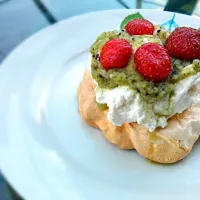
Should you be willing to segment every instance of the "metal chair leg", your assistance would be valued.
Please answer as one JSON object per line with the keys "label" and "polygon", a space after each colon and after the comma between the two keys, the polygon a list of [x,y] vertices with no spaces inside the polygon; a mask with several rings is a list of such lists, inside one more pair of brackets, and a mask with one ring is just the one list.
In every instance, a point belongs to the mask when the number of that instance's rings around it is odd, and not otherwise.
{"label": "metal chair leg", "polygon": [[48,21],[48,22],[52,24],[57,22],[56,18],[55,18],[45,5],[41,0],[33,0],[33,1],[38,8],[43,14]]}
{"label": "metal chair leg", "polygon": [[5,3],[11,0],[0,0],[0,5]]}
{"label": "metal chair leg", "polygon": [[[141,9],[142,7],[142,0],[136,0],[136,7],[137,9]],[[130,7],[126,4],[124,0],[117,0],[121,5],[128,9],[130,9]]]}
{"label": "metal chair leg", "polygon": [[137,9],[141,9],[142,7],[142,0],[137,0],[136,3],[136,7]]}

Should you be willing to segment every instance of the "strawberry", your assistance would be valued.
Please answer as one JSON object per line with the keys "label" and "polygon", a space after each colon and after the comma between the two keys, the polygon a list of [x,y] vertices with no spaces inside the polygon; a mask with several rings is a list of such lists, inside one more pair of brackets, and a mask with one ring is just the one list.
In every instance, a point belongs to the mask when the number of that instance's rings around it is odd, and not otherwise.
{"label": "strawberry", "polygon": [[137,49],[134,56],[134,59],[137,71],[147,80],[155,82],[159,82],[167,78],[170,74],[172,70],[172,66],[170,58],[166,50],[162,45],[154,43],[146,43]]}
{"label": "strawberry", "polygon": [[130,34],[131,35],[153,35],[154,29],[154,28],[153,24],[149,21],[145,19],[136,19],[129,21],[125,27],[126,32]]}
{"label": "strawberry", "polygon": [[192,28],[186,27],[179,27],[174,30],[167,39],[166,42],[165,46],[170,56],[181,59],[186,60],[200,59],[200,31]]}
{"label": "strawberry", "polygon": [[132,47],[127,40],[119,38],[115,39],[113,39],[107,42],[102,48],[100,54],[100,61],[104,69],[109,70],[107,69],[114,68],[122,68],[126,67],[132,55]]}

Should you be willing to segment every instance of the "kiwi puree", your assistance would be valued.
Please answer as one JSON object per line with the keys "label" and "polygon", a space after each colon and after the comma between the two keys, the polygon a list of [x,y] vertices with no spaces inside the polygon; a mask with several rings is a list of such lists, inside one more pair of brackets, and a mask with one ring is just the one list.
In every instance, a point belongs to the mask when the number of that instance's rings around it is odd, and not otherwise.
{"label": "kiwi puree", "polygon": [[193,75],[200,71],[200,60],[196,59],[190,62],[185,61],[172,58],[173,71],[172,72],[168,79],[159,83],[155,83],[145,80],[136,70],[133,58],[131,58],[128,64],[125,68],[121,69],[113,69],[105,70],[102,66],[100,62],[100,56],[99,54],[104,44],[108,41],[115,38],[122,38],[127,40],[131,44],[133,49],[133,53],[143,44],[147,42],[152,42],[160,44],[164,44],[166,38],[163,38],[163,36],[168,34],[162,34],[164,28],[160,29],[156,28],[158,33],[153,35],[131,36],[123,31],[111,31],[102,33],[96,40],[94,44],[90,47],[91,59],[91,68],[92,76],[97,82],[100,88],[111,89],[120,86],[128,86],[131,90],[135,90],[141,94],[141,96],[145,101],[153,103],[158,100],[166,96],[172,96],[174,91],[174,87],[175,83],[184,78],[190,75]]}

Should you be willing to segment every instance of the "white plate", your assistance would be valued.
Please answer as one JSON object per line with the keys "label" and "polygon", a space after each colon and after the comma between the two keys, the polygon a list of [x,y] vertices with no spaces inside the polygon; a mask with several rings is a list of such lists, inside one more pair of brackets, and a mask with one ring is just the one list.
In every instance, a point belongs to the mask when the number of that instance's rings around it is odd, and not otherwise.
{"label": "white plate", "polygon": [[[114,10],[91,13],[69,19],[47,28],[34,35],[12,52],[2,65],[0,75],[0,168],[7,179],[25,199],[32,200],[126,200],[141,199],[145,200],[166,199],[200,199],[200,148],[196,145],[192,153],[184,160],[174,165],[154,165],[138,155],[136,151],[129,151],[121,150],[106,141],[100,131],[91,128],[82,121],[79,115],[77,105],[77,88],[82,77],[83,72],[88,63],[88,49],[98,34],[107,30],[118,29],[120,22],[126,15],[136,12],[136,10]],[[162,23],[171,19],[173,13],[160,11],[140,10],[143,16],[155,23]],[[196,27],[200,26],[199,19],[177,14],[175,19],[177,24]]]}

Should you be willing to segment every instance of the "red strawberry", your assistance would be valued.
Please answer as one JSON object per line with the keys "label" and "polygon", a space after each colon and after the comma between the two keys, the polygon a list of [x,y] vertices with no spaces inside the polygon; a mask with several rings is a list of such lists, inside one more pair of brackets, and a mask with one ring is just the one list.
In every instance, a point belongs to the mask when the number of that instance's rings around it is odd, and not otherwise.
{"label": "red strawberry", "polygon": [[134,59],[137,71],[147,80],[155,82],[159,82],[167,78],[170,74],[172,70],[172,66],[170,58],[165,48],[159,44],[153,43],[146,43],[137,49],[135,55],[134,54]]}
{"label": "red strawberry", "polygon": [[100,61],[103,67],[107,70],[111,68],[122,68],[126,67],[132,55],[132,47],[127,40],[118,38],[117,39],[113,39],[107,42],[102,48],[100,54]]}
{"label": "red strawberry", "polygon": [[136,20],[129,21],[125,27],[126,32],[130,34],[131,35],[153,35],[154,29],[154,28],[153,24],[149,21],[145,19],[134,19]]}
{"label": "red strawberry", "polygon": [[186,27],[179,27],[174,30],[167,39],[166,42],[165,46],[170,56],[181,59],[186,60],[200,59],[200,31],[192,28]]}

